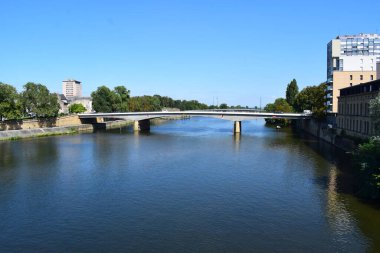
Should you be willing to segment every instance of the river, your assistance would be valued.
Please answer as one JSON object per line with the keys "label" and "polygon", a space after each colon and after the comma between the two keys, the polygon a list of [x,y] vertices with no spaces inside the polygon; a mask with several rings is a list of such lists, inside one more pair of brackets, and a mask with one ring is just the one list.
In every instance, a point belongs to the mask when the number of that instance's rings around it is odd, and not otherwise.
{"label": "river", "polygon": [[350,161],[330,146],[293,132],[289,129],[278,130],[266,127],[262,120],[243,122],[243,134],[235,137],[232,132],[233,122],[214,119],[193,118],[189,120],[169,121],[163,124],[153,126],[149,134],[136,134],[129,128],[85,134],[0,142],[0,252],[223,252],[380,252],[380,208],[357,199],[351,193],[352,176],[348,173]]}

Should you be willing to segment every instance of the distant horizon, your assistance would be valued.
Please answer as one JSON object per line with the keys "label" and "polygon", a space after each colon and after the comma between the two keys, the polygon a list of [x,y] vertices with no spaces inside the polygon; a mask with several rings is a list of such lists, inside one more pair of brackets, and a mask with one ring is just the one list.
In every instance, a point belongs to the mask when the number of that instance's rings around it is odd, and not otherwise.
{"label": "distant horizon", "polygon": [[[150,1],[128,2],[113,0],[107,2],[90,0],[53,2],[20,0],[0,3],[3,15],[0,24],[2,30],[0,72],[0,82],[11,84],[21,91],[23,85],[30,81],[46,85],[51,92],[62,93],[62,80],[74,79],[82,82],[83,96],[88,96],[102,84],[110,88],[120,85],[127,86],[133,96],[152,95],[156,94],[182,100],[197,100],[208,105],[224,103],[252,107],[267,104],[279,97],[285,97],[286,85],[295,77],[300,89],[312,85],[317,85],[326,80],[326,46],[329,41],[339,35],[365,33],[378,33],[380,24],[377,19],[380,2],[365,0],[360,4],[371,7],[365,11],[365,22],[346,18],[346,13],[357,13],[357,6],[341,1],[321,1],[313,3],[300,1],[285,2],[281,1],[260,2],[244,0],[238,1],[195,0],[190,2],[176,1]],[[343,5],[345,12],[338,12]]]}

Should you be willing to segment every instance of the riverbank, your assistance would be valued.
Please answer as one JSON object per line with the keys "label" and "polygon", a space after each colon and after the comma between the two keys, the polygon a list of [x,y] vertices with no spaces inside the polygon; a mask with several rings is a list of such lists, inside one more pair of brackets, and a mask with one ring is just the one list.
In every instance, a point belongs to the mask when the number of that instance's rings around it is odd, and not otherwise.
{"label": "riverbank", "polygon": [[322,122],[315,119],[308,120],[297,120],[294,125],[297,129],[301,130],[306,133],[311,135],[322,141],[326,142],[346,152],[352,152],[357,149],[357,145],[356,141],[352,138],[345,136],[339,130],[329,127],[329,124],[326,122]]}
{"label": "riverbank", "polygon": [[118,121],[111,121],[102,123],[88,124],[84,124],[67,126],[55,127],[51,127],[28,129],[10,130],[4,131],[0,131],[0,141],[15,140],[29,138],[33,138],[50,136],[61,135],[65,135],[76,134],[86,132],[92,132],[98,129],[110,129],[123,127],[127,126],[132,125],[133,121],[116,120]]}

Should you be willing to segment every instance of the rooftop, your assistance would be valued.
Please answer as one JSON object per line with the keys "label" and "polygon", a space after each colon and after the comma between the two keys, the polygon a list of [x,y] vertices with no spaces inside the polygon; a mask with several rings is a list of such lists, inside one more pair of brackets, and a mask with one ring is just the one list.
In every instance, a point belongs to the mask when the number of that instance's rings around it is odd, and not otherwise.
{"label": "rooftop", "polygon": [[380,90],[380,79],[378,80],[376,80],[349,87],[341,89],[340,90],[340,96],[346,96],[364,93],[375,92]]}
{"label": "rooftop", "polygon": [[356,35],[339,35],[335,38],[337,39],[341,39],[356,38],[380,38],[380,34],[374,33],[369,33],[371,34],[365,33],[360,33]]}
{"label": "rooftop", "polygon": [[73,79],[70,79],[62,81],[63,82],[70,82],[81,83],[81,82]]}

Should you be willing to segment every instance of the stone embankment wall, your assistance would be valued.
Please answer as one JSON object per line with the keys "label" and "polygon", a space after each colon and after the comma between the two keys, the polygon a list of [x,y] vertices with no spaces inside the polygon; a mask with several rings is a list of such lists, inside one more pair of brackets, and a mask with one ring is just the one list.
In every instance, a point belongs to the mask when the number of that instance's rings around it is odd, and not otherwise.
{"label": "stone embankment wall", "polygon": [[71,116],[67,116],[55,118],[36,119],[30,120],[12,120],[1,122],[0,123],[0,131],[14,130],[37,129],[42,128],[57,127],[72,126],[81,125],[81,121],[77,115],[69,115]]}
{"label": "stone embankment wall", "polygon": [[296,128],[300,129],[309,134],[310,134],[319,139],[327,142],[345,151],[351,152],[357,147],[354,141],[341,135],[341,131],[334,128],[330,128],[327,122],[321,122],[314,119],[310,119],[308,120],[296,120]]}
{"label": "stone embankment wall", "polygon": [[82,124],[81,121],[77,115],[66,116],[57,118],[53,118],[33,120],[20,120],[8,121],[0,122],[0,140],[6,140],[26,138],[45,136],[55,135],[70,134],[81,132],[91,132],[97,129],[107,129],[123,127],[129,125],[130,125],[134,122],[130,121],[119,120],[99,123],[87,124]]}

